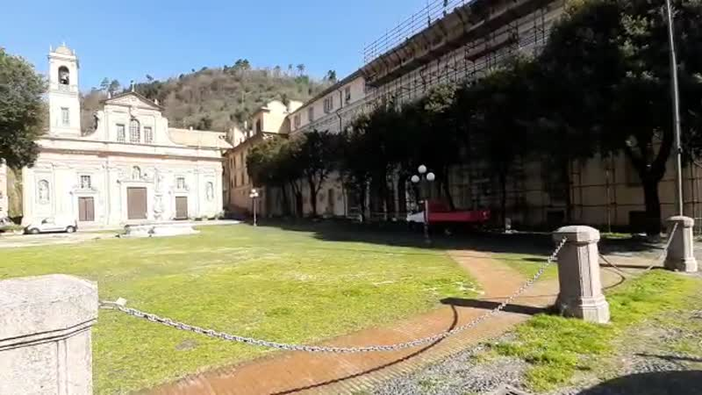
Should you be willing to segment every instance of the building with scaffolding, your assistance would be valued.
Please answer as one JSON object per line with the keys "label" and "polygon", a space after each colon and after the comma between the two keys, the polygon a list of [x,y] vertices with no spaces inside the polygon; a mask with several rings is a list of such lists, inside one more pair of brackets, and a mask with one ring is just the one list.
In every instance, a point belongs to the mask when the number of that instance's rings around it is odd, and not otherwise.
{"label": "building with scaffolding", "polygon": [[[480,78],[516,54],[537,54],[545,45],[552,27],[562,13],[565,5],[565,0],[434,0],[421,10],[364,48],[364,66],[349,76],[306,103],[290,115],[290,134],[294,135],[315,129],[335,132],[345,129],[359,114],[369,112],[381,105],[391,102],[401,106],[421,98],[433,88],[442,85],[460,85]],[[573,162],[565,169],[554,169],[548,159],[521,161],[515,165],[508,179],[507,212],[513,223],[531,226],[558,226],[569,216],[572,221],[599,226],[604,229],[621,228],[643,228],[645,220],[644,196],[637,174],[623,155]],[[482,163],[468,161],[453,168],[448,179],[456,206],[463,208],[494,208],[498,206],[497,183]],[[353,199],[346,194],[339,182],[330,181],[318,197],[319,212],[334,216],[347,216],[357,211]],[[370,214],[379,214],[385,218],[403,218],[407,207],[408,194],[395,178],[389,181],[395,202],[390,208],[385,201],[368,196]],[[689,216],[700,217],[700,169],[690,162],[685,168],[684,193],[685,209]],[[674,213],[674,174],[670,170],[660,184],[661,211],[664,219]],[[304,211],[310,212],[309,196],[304,196]]]}

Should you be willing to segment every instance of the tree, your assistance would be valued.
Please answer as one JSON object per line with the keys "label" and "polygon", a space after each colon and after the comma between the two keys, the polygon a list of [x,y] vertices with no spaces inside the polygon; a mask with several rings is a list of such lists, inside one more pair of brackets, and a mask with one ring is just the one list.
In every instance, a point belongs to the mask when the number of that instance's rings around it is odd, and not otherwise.
{"label": "tree", "polygon": [[370,118],[366,115],[361,115],[353,121],[352,126],[341,133],[339,152],[340,156],[339,167],[342,181],[348,193],[354,194],[360,205],[360,213],[362,222],[365,222],[366,204],[366,196],[373,172],[372,165],[368,158],[374,156],[374,149],[378,149],[371,142],[368,134]]}
{"label": "tree", "polygon": [[329,70],[326,76],[326,80],[330,82],[331,83],[336,83],[337,81],[337,75],[335,70]]}
{"label": "tree", "polygon": [[121,85],[119,81],[117,80],[112,80],[109,85],[108,88],[108,90],[109,94],[113,95],[121,89]]}
{"label": "tree", "polygon": [[300,76],[303,76],[306,68],[304,64],[298,64],[297,67],[298,72]]}
{"label": "tree", "polygon": [[33,165],[37,157],[39,150],[35,142],[42,134],[46,110],[41,97],[45,91],[45,82],[29,63],[19,57],[8,54],[0,47],[0,156],[11,168],[19,168]]}
{"label": "tree", "polygon": [[146,79],[148,83],[149,81],[149,83],[154,81],[154,77],[149,74],[146,74]]}
{"label": "tree", "polygon": [[200,118],[196,125],[194,125],[194,128],[200,130],[211,130],[213,121],[212,120],[208,115],[205,115],[201,117]]}
{"label": "tree", "polygon": [[100,85],[100,89],[106,93],[107,93],[110,85],[110,80],[106,77],[101,81]]}
{"label": "tree", "polygon": [[[426,164],[436,174],[438,183],[451,208],[455,208],[451,192],[449,180],[449,172],[451,167],[460,162],[461,150],[465,142],[458,127],[458,121],[464,112],[464,108],[457,111],[454,106],[456,91],[454,87],[447,85],[441,85],[434,88],[422,99],[418,103],[416,116],[408,115],[402,117],[411,124],[406,128],[411,131],[413,126],[418,128],[411,137],[418,143],[412,146],[417,149],[413,154],[412,171],[420,164]],[[411,112],[411,108],[404,112]],[[411,122],[412,118],[417,121]]]}
{"label": "tree", "polygon": [[321,132],[317,130],[313,130],[300,138],[300,144],[294,154],[295,158],[309,189],[310,202],[312,207],[312,215],[317,217],[317,197],[324,183],[335,168],[335,164],[337,157],[338,137],[328,132]]}
{"label": "tree", "polygon": [[290,205],[286,185],[290,181],[286,178],[293,175],[288,172],[287,168],[291,165],[290,161],[291,157],[287,153],[289,141],[281,137],[275,136],[264,141],[263,143],[253,147],[247,156],[247,171],[252,180],[253,184],[258,187],[266,186],[279,188],[282,194],[283,206],[283,214],[287,216],[290,212]]}
{"label": "tree", "polygon": [[[661,4],[643,0],[600,0],[569,9],[563,20],[555,26],[549,42],[538,60],[552,87],[556,86],[564,96],[548,110],[554,115],[546,117],[556,125],[565,126],[573,133],[580,136],[578,142],[588,141],[591,152],[614,153],[623,152],[636,171],[642,183],[647,217],[647,234],[660,233],[661,213],[658,186],[666,171],[666,166],[674,141],[671,112],[667,27]],[[689,140],[693,141],[699,130],[696,126],[702,100],[702,29],[698,22],[702,17],[702,8],[696,0],[673,0],[676,11],[675,28],[679,53],[679,70],[683,124],[689,128]],[[588,123],[583,122],[582,113],[591,117]]]}
{"label": "tree", "polygon": [[470,139],[470,154],[486,164],[490,173],[494,175],[500,190],[500,216],[502,221],[506,221],[507,197],[507,179],[518,159],[531,152],[528,121],[524,119],[530,116],[529,102],[531,93],[529,80],[525,77],[533,66],[532,62],[526,59],[516,58],[500,69],[494,70],[478,83],[466,87],[458,93],[457,106],[458,111],[463,113]]}

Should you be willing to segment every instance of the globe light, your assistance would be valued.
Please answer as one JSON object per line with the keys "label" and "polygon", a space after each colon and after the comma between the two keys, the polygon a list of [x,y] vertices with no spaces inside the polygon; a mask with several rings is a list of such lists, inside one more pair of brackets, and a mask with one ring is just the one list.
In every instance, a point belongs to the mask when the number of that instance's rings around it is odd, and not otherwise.
{"label": "globe light", "polygon": [[424,174],[427,172],[427,167],[424,165],[420,165],[418,168],[418,172],[423,175]]}
{"label": "globe light", "polygon": [[434,173],[433,172],[429,172],[426,176],[426,179],[431,182],[435,181],[436,177]]}
{"label": "globe light", "polygon": [[420,182],[420,177],[417,175],[415,175],[411,177],[411,181],[416,184]]}

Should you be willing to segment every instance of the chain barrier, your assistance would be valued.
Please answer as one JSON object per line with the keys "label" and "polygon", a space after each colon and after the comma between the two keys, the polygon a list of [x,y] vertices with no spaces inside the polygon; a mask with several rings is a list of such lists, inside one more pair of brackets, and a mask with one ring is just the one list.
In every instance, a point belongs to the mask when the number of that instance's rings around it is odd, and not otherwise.
{"label": "chain barrier", "polygon": [[[643,273],[646,273],[650,271],[655,267],[659,266],[664,263],[664,262],[667,257],[669,248],[672,242],[674,234],[677,230],[679,224],[675,223],[673,227],[663,248],[662,252],[657,259],[655,259],[651,265],[644,269]],[[616,270],[620,274],[625,277],[629,277],[626,273],[604,255],[600,253],[599,255],[600,259]]]}
{"label": "chain barrier", "polygon": [[677,230],[679,224],[676,222],[673,227],[671,231],[667,241],[664,247],[662,252],[656,261],[652,263],[649,267],[646,268],[644,272],[650,272],[654,267],[659,266],[664,263],[664,262],[667,257],[670,246],[673,240],[674,235]]}
{"label": "chain barrier", "polygon": [[114,302],[101,302],[101,308],[117,310],[130,316],[143,319],[177,329],[227,341],[242,343],[262,347],[291,351],[300,351],[312,353],[343,353],[391,352],[420,346],[438,341],[473,328],[489,318],[499,313],[534,284],[543,274],[547,267],[551,265],[567,241],[564,237],[549,257],[546,262],[542,264],[535,275],[521,286],[516,292],[491,311],[480,316],[468,323],[445,332],[407,342],[385,345],[377,345],[358,347],[335,347],[288,344],[235,335],[187,324],[135,309],[126,307],[126,300],[121,298]]}

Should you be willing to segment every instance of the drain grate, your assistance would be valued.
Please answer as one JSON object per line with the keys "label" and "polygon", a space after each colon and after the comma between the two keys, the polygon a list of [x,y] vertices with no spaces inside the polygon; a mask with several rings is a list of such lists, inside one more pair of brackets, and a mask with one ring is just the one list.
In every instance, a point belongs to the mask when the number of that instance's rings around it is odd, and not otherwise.
{"label": "drain grate", "polygon": [[513,387],[508,385],[504,385],[504,386],[500,388],[490,395],[531,395],[526,392],[517,389]]}

